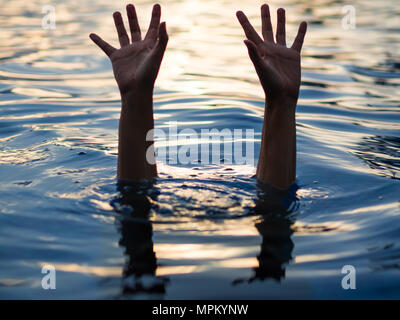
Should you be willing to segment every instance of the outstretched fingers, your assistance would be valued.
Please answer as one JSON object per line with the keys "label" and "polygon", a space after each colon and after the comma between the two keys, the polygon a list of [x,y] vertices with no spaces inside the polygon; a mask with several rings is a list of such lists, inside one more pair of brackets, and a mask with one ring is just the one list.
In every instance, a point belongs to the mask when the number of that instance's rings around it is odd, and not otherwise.
{"label": "outstretched fingers", "polygon": [[297,35],[291,48],[299,52],[299,54],[302,48],[305,36],[307,29],[307,23],[304,21],[300,24]]}
{"label": "outstretched fingers", "polygon": [[131,34],[132,42],[141,40],[141,32],[136,12],[134,5],[130,4],[126,6],[126,8],[129,24]]}
{"label": "outstretched fingers", "polygon": [[274,41],[273,34],[272,26],[271,22],[269,6],[265,4],[261,7],[262,31],[262,33],[265,41],[269,42],[273,42]]}
{"label": "outstretched fingers", "polygon": [[153,6],[152,15],[148,31],[145,37],[145,40],[151,40],[154,44],[157,40],[158,33],[160,22],[161,12],[161,8],[159,4],[157,4]]}
{"label": "outstretched fingers", "polygon": [[114,12],[113,16],[115,25],[117,30],[119,40],[121,47],[128,46],[130,41],[125,28],[124,25],[121,14],[120,12]]}
{"label": "outstretched fingers", "polygon": [[277,23],[276,42],[279,44],[286,46],[286,40],[285,21],[285,11],[283,8],[279,8],[277,11]]}
{"label": "outstretched fingers", "polygon": [[117,49],[112,46],[102,39],[97,34],[93,34],[93,33],[89,35],[90,39],[99,47],[103,50],[108,57],[110,57],[113,52],[117,50]]}
{"label": "outstretched fingers", "polygon": [[247,38],[255,44],[258,45],[264,42],[261,38],[250,23],[248,19],[245,14],[241,11],[238,11],[236,14],[239,21],[245,33]]}

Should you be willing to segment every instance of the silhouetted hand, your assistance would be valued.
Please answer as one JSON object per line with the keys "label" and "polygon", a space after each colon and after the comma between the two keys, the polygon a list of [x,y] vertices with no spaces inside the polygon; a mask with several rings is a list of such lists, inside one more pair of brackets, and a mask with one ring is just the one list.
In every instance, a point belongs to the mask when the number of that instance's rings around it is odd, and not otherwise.
{"label": "silhouetted hand", "polygon": [[150,25],[147,34],[142,41],[141,33],[134,5],[131,4],[126,7],[132,39],[131,43],[123,22],[122,17],[120,12],[115,12],[113,15],[121,48],[117,49],[112,46],[95,34],[90,34],[90,38],[104,51],[111,60],[115,78],[117,82],[122,95],[132,92],[139,92],[151,90],[153,89],[168,41],[165,22],[160,24],[161,8],[158,4],[154,5]]}
{"label": "silhouetted hand", "polygon": [[248,40],[244,41],[248,49],[250,57],[253,63],[265,93],[267,100],[280,100],[288,98],[293,99],[297,102],[301,78],[300,53],[307,27],[306,21],[301,23],[295,40],[291,48],[286,47],[285,16],[285,10],[281,8],[277,10],[278,19],[276,37],[276,43],[274,40],[268,4],[261,7],[262,29],[263,40],[254,29],[245,15],[242,11],[237,11],[237,17],[244,30]]}

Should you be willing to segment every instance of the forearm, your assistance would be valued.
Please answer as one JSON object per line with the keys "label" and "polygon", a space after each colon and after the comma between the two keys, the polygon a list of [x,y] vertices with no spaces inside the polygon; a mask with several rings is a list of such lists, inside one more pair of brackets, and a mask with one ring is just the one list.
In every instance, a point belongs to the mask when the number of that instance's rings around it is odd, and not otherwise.
{"label": "forearm", "polygon": [[156,164],[148,155],[154,155],[150,148],[154,141],[146,141],[147,133],[154,128],[153,109],[153,90],[139,91],[122,95],[122,107],[119,125],[118,165],[118,178],[125,180],[137,180],[154,178],[157,174]]}
{"label": "forearm", "polygon": [[285,99],[268,102],[266,103],[259,160],[257,170],[257,178],[265,183],[272,185],[281,189],[285,189],[291,185],[295,180],[296,174],[296,134],[295,111],[297,101],[286,97]]}

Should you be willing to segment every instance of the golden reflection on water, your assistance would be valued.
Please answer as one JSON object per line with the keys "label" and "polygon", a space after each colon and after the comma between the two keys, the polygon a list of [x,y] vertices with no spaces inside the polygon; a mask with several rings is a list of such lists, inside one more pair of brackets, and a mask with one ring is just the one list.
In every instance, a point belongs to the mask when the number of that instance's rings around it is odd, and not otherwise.
{"label": "golden reflection on water", "polygon": [[[71,0],[66,3],[59,1],[54,2],[57,16],[57,26],[55,30],[45,30],[41,28],[41,8],[48,3],[43,0],[34,1],[27,4],[23,1],[5,1],[1,2],[3,12],[0,16],[0,25],[7,26],[0,38],[5,56],[11,58],[17,66],[30,65],[21,69],[4,66],[0,69],[0,75],[8,79],[8,83],[16,87],[11,90],[25,101],[33,102],[39,99],[59,101],[92,101],[99,98],[104,101],[118,101],[119,97],[113,78],[109,62],[88,39],[88,34],[93,30],[115,45],[116,39],[111,13],[115,10],[123,10],[128,1],[110,2],[103,0],[93,1],[92,5],[84,6],[78,1]],[[262,92],[242,42],[244,36],[235,16],[235,11],[241,9],[245,11],[256,29],[260,30],[259,6],[263,1],[209,1],[187,0],[182,2],[162,1],[163,19],[167,21],[170,38],[169,45],[157,84],[162,89],[179,92],[185,96],[219,96],[224,99],[200,103],[163,104],[160,109],[191,109],[204,110],[218,108],[220,103],[228,108],[236,104],[262,116],[262,104],[259,108],[247,103],[240,103],[231,98],[251,97],[262,102]],[[373,1],[364,1],[357,5],[359,27],[354,30],[344,30],[341,25],[343,3],[321,0],[308,1],[269,1],[272,13],[280,6],[287,8],[287,32],[290,44],[295,35],[298,23],[304,19],[310,22],[309,30],[304,47],[303,60],[303,81],[312,84],[319,76],[325,85],[324,92],[362,94],[367,90],[375,90],[360,83],[353,83],[343,70],[346,63],[368,61],[369,66],[384,60],[384,52],[375,52],[375,46],[371,46],[371,40],[375,41],[377,47],[385,45],[376,28],[376,16],[371,15],[371,10],[363,11],[364,7],[375,6]],[[136,1],[142,31],[147,29],[152,4],[147,1]],[[340,103],[352,108],[360,108],[360,102],[350,97]],[[394,17],[386,17],[381,28],[395,25]],[[298,116],[300,121],[317,120],[314,114]],[[346,132],[346,140],[353,144],[360,137]],[[396,52],[399,41],[393,41],[387,52]],[[79,88],[77,96],[72,95],[64,87]],[[331,133],[318,131],[320,139],[332,137]],[[364,122],[365,126],[379,127],[379,122]],[[318,98],[318,103],[328,100],[333,100],[331,96]],[[160,95],[154,99],[160,102],[173,96],[164,97]],[[314,97],[304,97],[300,101],[316,101]],[[331,116],[333,122],[342,121],[339,116]],[[385,14],[376,4],[377,15]],[[50,90],[43,89],[50,84],[54,87]],[[304,84],[303,89],[313,88]],[[275,13],[271,17],[275,25]],[[324,69],[323,78],[320,73]],[[157,118],[162,119],[161,113]],[[229,104],[225,99],[229,97]]]}
{"label": "golden reflection on water", "polygon": [[167,244],[154,244],[155,251],[157,252],[157,257],[162,259],[166,259],[187,260],[198,260],[196,259],[205,260],[219,260],[219,259],[223,260],[231,258],[244,253],[248,251],[248,248],[229,248],[212,244],[173,244],[169,243]]}
{"label": "golden reflection on water", "polygon": [[[79,273],[104,277],[115,276],[119,276],[121,273],[121,267],[115,267],[95,266],[91,266],[75,264],[74,263],[70,264],[50,263],[51,265],[55,267],[57,271],[75,273]],[[38,266],[43,267],[50,264],[46,262],[41,262]]]}
{"label": "golden reflection on water", "polygon": [[[160,1],[163,8],[163,20],[167,21],[170,38],[169,49],[166,54],[164,64],[169,68],[162,68],[158,84],[163,88],[170,89],[176,87],[190,95],[210,93],[217,94],[229,88],[229,93],[242,93],[262,97],[257,79],[247,58],[245,48],[242,42],[243,36],[242,31],[236,20],[235,11],[241,9],[247,13],[256,29],[260,29],[259,6],[263,1],[217,1],[200,1],[188,0],[183,2]],[[88,54],[101,55],[88,39],[89,32],[95,31],[112,43],[116,43],[115,32],[111,14],[114,10],[124,10],[124,6],[128,1],[110,2],[100,0],[93,2],[93,6],[82,7],[80,1],[55,2],[58,24],[56,30],[45,30],[41,29],[42,7],[48,2],[44,1],[32,1],[28,6],[25,1],[1,1],[3,13],[0,17],[0,25],[8,25],[0,39],[3,47],[12,51],[8,54],[13,57],[13,50],[34,50],[38,53],[25,55],[13,61],[31,62],[34,69],[59,70],[57,78],[61,77],[64,70],[76,70],[77,74],[85,72],[90,64],[89,60],[74,62],[49,61],[46,57],[55,56]],[[313,57],[328,51],[340,55],[342,61],[346,52],[349,60],[354,60],[354,54],[345,49],[359,45],[363,47],[371,40],[364,32],[374,33],[374,28],[346,31],[341,28],[341,2],[319,1],[269,1],[272,13],[280,6],[287,7],[288,17],[287,34],[290,42],[294,38],[298,23],[304,19],[311,21],[310,31],[306,39],[303,63],[304,69],[321,68],[321,60]],[[146,31],[152,4],[147,1],[136,1],[142,29]],[[382,57],[364,50],[357,50],[357,60],[379,61]],[[361,26],[372,26],[375,19],[361,11],[359,22]],[[107,81],[107,85],[113,86],[110,68],[101,78]],[[86,88],[91,86],[92,81],[82,80],[79,85]],[[324,63],[325,68],[337,68],[336,63]],[[318,19],[324,23],[313,26],[312,21]],[[38,54],[45,57],[44,61],[37,61]],[[275,14],[271,15],[275,25]],[[362,37],[357,36],[360,32],[364,33]],[[366,1],[370,6],[374,1]],[[389,25],[392,21],[384,20]],[[397,45],[393,44],[394,51]]]}

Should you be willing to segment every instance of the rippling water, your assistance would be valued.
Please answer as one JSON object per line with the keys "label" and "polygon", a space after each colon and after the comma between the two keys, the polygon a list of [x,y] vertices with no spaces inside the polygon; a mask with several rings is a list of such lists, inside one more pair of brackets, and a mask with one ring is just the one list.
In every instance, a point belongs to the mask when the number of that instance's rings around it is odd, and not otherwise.
{"label": "rippling water", "polygon": [[[0,0],[0,178],[0,298],[253,298],[399,298],[400,276],[400,119],[399,96],[400,77],[399,6],[397,0],[379,1],[341,1],[327,0],[270,2],[272,9],[282,6],[287,9],[289,42],[293,39],[299,22],[305,19],[310,23],[303,54],[303,81],[297,116],[298,163],[296,199],[288,214],[259,215],[255,209],[256,190],[253,167],[225,165],[176,166],[161,164],[159,181],[151,188],[133,196],[133,202],[151,211],[128,219],[122,213],[133,210],[122,201],[116,185],[116,162],[117,132],[120,104],[109,61],[89,40],[88,33],[95,32],[117,43],[111,14],[115,10],[124,10],[125,1],[51,1],[57,10],[56,30],[41,29],[42,8],[48,1]],[[255,128],[257,140],[255,150],[258,155],[263,109],[263,95],[245,49],[242,31],[235,17],[235,11],[242,8],[259,28],[259,3],[244,1],[183,0],[161,2],[170,37],[169,45],[157,83],[155,98],[156,127],[165,127],[169,121],[178,121],[179,127],[196,129]],[[41,266],[53,264],[57,271],[57,289],[48,291],[41,289]],[[357,271],[357,290],[342,290],[343,265],[353,265]],[[342,26],[342,7],[347,4],[356,6],[357,29],[345,30]],[[146,1],[135,1],[143,30],[147,27],[152,3]]]}

